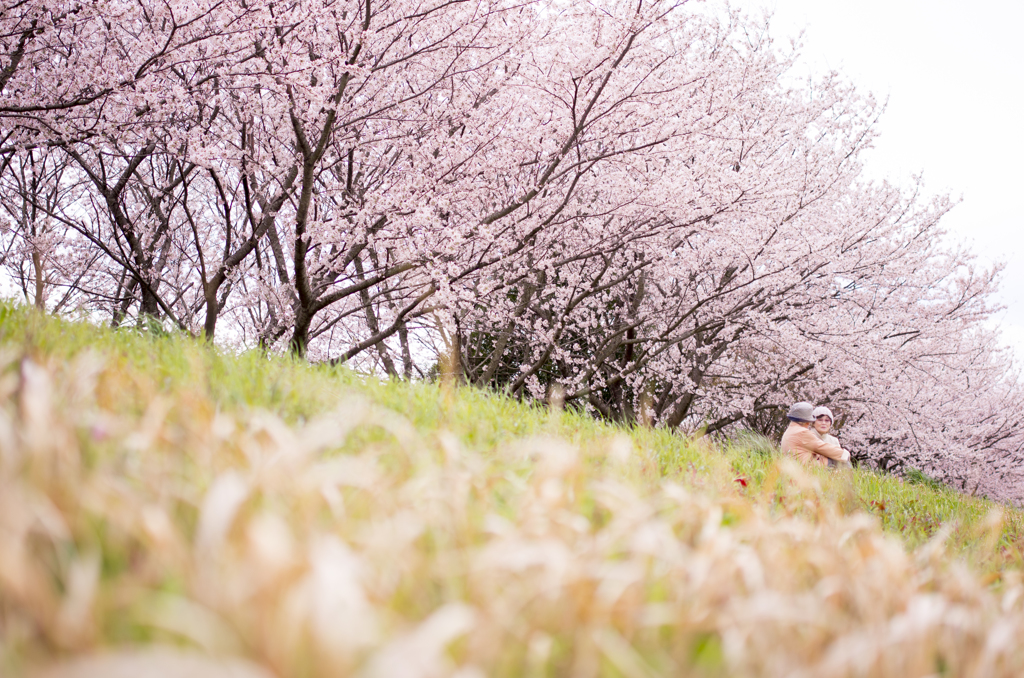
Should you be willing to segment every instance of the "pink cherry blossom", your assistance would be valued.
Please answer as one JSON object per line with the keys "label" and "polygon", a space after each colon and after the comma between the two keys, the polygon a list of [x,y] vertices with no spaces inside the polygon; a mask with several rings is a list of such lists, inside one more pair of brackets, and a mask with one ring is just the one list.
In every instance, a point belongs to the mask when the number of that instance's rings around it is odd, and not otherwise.
{"label": "pink cherry blossom", "polygon": [[6,275],[33,303],[53,311],[84,309],[105,323],[158,322],[238,348],[261,346],[408,378],[428,373],[441,355],[462,381],[541,400],[558,390],[567,404],[609,419],[719,434],[745,427],[777,436],[785,407],[799,399],[829,404],[843,444],[861,461],[890,471],[918,468],[960,489],[1024,502],[1022,397],[1012,360],[986,326],[999,273],[945,242],[941,221],[951,202],[927,198],[920,181],[898,186],[864,180],[859,158],[871,144],[881,108],[834,73],[797,85],[791,73],[795,55],[774,45],[764,23],[678,1],[512,2],[507,0],[270,2],[265,0],[57,3],[28,0],[0,13],[0,243]]}

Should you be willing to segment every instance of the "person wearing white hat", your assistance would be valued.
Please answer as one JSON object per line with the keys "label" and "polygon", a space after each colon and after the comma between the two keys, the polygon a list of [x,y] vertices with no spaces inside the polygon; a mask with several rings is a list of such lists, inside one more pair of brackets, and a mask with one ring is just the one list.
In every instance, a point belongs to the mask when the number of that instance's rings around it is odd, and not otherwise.
{"label": "person wearing white hat", "polygon": [[825,466],[829,459],[849,461],[849,453],[837,444],[823,441],[810,428],[814,421],[812,404],[805,402],[797,402],[788,410],[787,417],[790,421],[789,426],[782,436],[781,445],[782,451],[792,455],[802,462],[807,463],[815,463]]}
{"label": "person wearing white hat", "polygon": [[[829,434],[834,418],[830,409],[824,406],[818,406],[813,410],[812,415],[814,422],[811,430],[824,442],[831,443],[837,446],[841,446],[839,440],[834,436]],[[847,460],[838,460],[828,459],[828,465],[843,468],[852,468],[852,464]]]}

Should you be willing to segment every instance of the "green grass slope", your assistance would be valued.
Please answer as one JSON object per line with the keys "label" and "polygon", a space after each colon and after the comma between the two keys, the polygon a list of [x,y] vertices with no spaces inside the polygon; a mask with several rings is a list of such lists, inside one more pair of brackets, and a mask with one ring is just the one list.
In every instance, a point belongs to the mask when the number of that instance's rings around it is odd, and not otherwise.
{"label": "green grass slope", "polygon": [[621,429],[573,412],[551,412],[479,391],[432,384],[383,383],[356,374],[253,353],[231,357],[188,339],[109,330],[43,317],[21,308],[0,305],[0,675],[84,676],[138,673],[140,665],[158,676],[797,676],[1024,675],[1023,516],[1011,508],[870,472],[834,473],[804,469],[752,440],[711,446],[656,429]]}

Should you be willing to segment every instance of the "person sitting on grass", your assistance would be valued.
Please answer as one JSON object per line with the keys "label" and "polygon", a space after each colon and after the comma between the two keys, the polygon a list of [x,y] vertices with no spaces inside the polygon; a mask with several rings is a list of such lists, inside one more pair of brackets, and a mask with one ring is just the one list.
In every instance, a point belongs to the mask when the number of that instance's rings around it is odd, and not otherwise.
{"label": "person sitting on grass", "polygon": [[837,443],[825,442],[809,429],[814,420],[812,404],[805,402],[799,402],[792,405],[787,414],[790,423],[781,440],[781,447],[783,452],[792,455],[798,460],[804,463],[814,463],[825,467],[828,459],[849,461],[849,453],[841,448]]}
{"label": "person sitting on grass", "polygon": [[[834,436],[829,434],[833,421],[833,415],[830,409],[824,406],[817,406],[812,413],[814,420],[812,431],[821,439],[825,442],[830,443],[841,447],[839,440]],[[852,464],[848,461],[829,459],[827,462],[829,467],[852,468]]]}

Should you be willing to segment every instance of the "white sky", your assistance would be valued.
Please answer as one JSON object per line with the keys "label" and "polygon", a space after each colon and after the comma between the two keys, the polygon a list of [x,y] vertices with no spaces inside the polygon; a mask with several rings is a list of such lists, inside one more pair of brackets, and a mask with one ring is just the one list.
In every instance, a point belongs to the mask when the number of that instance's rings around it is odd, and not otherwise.
{"label": "white sky", "polygon": [[1024,182],[1024,41],[1020,34],[1024,21],[1024,3],[1020,0],[978,0],[971,2],[944,0],[732,0],[732,4],[756,16],[763,10],[773,13],[771,34],[781,46],[804,31],[802,52],[814,72],[835,69],[888,105],[879,127],[880,137],[865,158],[868,175],[906,184],[914,173],[922,173],[928,194],[947,193],[963,200],[942,222],[953,238],[969,243],[983,261],[1007,263],[997,301],[1008,308],[995,321],[1020,362],[1024,362],[1024,217],[1021,204]]}

